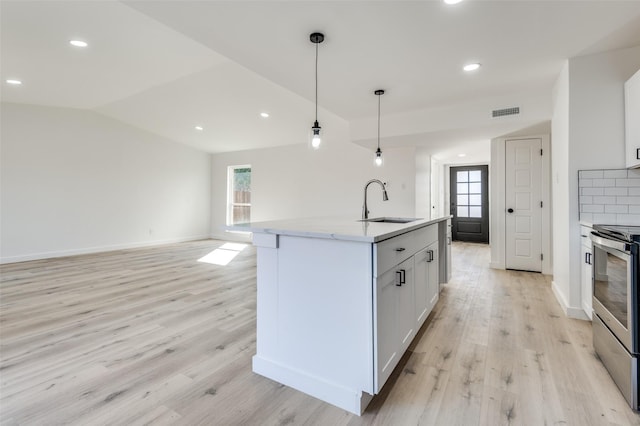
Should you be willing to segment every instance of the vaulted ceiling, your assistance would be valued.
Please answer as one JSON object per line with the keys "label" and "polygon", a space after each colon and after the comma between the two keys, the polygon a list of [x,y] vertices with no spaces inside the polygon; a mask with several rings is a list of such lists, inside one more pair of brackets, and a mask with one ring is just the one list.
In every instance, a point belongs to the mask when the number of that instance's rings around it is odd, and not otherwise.
{"label": "vaulted ceiling", "polygon": [[[332,128],[348,129],[348,139],[370,148],[376,139],[377,99],[372,91],[383,87],[381,135],[384,146],[419,146],[446,161],[458,152],[485,146],[488,139],[551,119],[551,89],[566,58],[640,44],[640,1],[549,1],[531,0],[493,1],[467,0],[452,6],[439,0],[409,1],[191,1],[187,0],[101,1],[39,1],[1,0],[1,71],[3,79],[16,78],[24,82],[19,87],[2,84],[1,101],[89,109],[173,140],[213,153],[300,143],[305,143],[314,117],[314,69],[315,47],[309,40],[310,32],[324,32],[326,39],[319,47],[319,120],[330,136]],[[493,109],[520,106],[520,115],[495,119],[490,116]],[[90,45],[82,50],[67,44],[70,39],[86,40]],[[470,62],[482,63],[480,69],[469,74],[461,67]]]}

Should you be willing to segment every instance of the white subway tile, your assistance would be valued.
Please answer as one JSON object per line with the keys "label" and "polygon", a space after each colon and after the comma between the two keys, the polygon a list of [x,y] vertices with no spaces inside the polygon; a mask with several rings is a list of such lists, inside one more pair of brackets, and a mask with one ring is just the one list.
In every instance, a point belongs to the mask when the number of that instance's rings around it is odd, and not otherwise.
{"label": "white subway tile", "polygon": [[618,214],[617,217],[617,224],[624,225],[630,225],[635,226],[640,225],[640,214],[628,214],[626,215],[622,214]]}
{"label": "white subway tile", "polygon": [[579,187],[592,187],[594,186],[593,181],[593,179],[580,179],[579,182]]}
{"label": "white subway tile", "polygon": [[616,179],[616,186],[621,187],[640,187],[640,179],[636,179],[628,178],[626,179]]}
{"label": "white subway tile", "polygon": [[616,219],[616,214],[593,214],[593,223],[596,224],[611,224],[615,223]]}
{"label": "white subway tile", "polygon": [[634,206],[610,204],[612,205],[605,205],[605,213],[612,213],[625,214],[629,213],[629,207],[633,207]]}
{"label": "white subway tile", "polygon": [[640,205],[629,205],[628,208],[628,213],[633,214],[640,214]]}
{"label": "white subway tile", "polygon": [[627,169],[622,169],[618,170],[605,170],[603,174],[604,179],[605,178],[625,178],[628,176],[627,171]]}
{"label": "white subway tile", "polygon": [[636,205],[640,205],[640,196],[636,196],[632,197],[617,197],[616,202],[616,204],[625,204]]}
{"label": "white subway tile", "polygon": [[581,210],[582,212],[599,213],[604,213],[604,206],[602,205],[598,205],[584,204],[582,205],[581,206]]}
{"label": "white subway tile", "polygon": [[584,195],[589,195],[600,196],[604,195],[604,188],[582,188],[580,192]]}
{"label": "white subway tile", "polygon": [[579,175],[580,177],[585,178],[603,178],[604,171],[602,170],[583,170]]}
{"label": "white subway tile", "polygon": [[580,198],[580,204],[593,204],[593,196],[590,196],[582,195],[578,198]]}
{"label": "white subway tile", "polygon": [[[634,194],[630,194],[629,191],[634,188],[618,187],[611,187],[609,188],[604,188],[604,195],[607,196],[619,196],[636,195]],[[639,196],[640,194],[640,190],[638,194]]]}
{"label": "white subway tile", "polygon": [[594,196],[593,199],[593,203],[596,204],[616,204],[616,197],[614,196]]}
{"label": "white subway tile", "polygon": [[591,213],[581,212],[579,215],[579,219],[582,221],[587,221],[585,222],[593,223],[593,214]]}
{"label": "white subway tile", "polygon": [[627,176],[630,178],[640,178],[640,169],[627,169]]}
{"label": "white subway tile", "polygon": [[627,189],[629,197],[630,196],[640,196],[640,187],[632,187]]}
{"label": "white subway tile", "polygon": [[596,187],[612,187],[616,186],[616,180],[614,179],[593,179],[593,186]]}

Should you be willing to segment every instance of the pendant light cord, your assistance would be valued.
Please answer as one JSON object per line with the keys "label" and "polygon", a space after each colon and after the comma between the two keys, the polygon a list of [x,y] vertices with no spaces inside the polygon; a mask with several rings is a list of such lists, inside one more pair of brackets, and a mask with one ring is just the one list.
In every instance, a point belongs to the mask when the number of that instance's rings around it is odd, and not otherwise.
{"label": "pendant light cord", "polygon": [[318,103],[318,43],[316,43],[316,48],[315,69],[315,120],[317,123]]}
{"label": "pendant light cord", "polygon": [[380,148],[380,96],[382,95],[378,95],[378,135],[377,145],[378,151]]}

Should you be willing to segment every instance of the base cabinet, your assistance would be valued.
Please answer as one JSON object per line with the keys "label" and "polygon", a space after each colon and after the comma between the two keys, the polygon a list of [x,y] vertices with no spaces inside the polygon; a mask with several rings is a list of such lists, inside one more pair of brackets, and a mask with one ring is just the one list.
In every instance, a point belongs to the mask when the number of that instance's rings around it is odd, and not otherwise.
{"label": "base cabinet", "polygon": [[253,232],[253,240],[258,249],[257,264],[257,331],[256,354],[253,358],[253,371],[257,373],[359,415],[382,388],[438,300],[438,225],[437,221],[375,242],[370,242]]}
{"label": "base cabinet", "polygon": [[439,267],[438,242],[435,242],[419,252],[415,256],[415,310],[417,329],[421,326],[433,309],[439,298]]}
{"label": "base cabinet", "polygon": [[377,355],[377,370],[376,393],[380,391],[404,352],[408,347],[415,335],[416,327],[413,305],[415,291],[414,274],[414,257],[411,257],[378,277],[376,284],[376,292],[377,330],[375,343]]}
{"label": "base cabinet", "polygon": [[588,317],[592,319],[593,270],[593,257],[591,241],[589,236],[592,228],[581,226],[581,301],[582,307]]}

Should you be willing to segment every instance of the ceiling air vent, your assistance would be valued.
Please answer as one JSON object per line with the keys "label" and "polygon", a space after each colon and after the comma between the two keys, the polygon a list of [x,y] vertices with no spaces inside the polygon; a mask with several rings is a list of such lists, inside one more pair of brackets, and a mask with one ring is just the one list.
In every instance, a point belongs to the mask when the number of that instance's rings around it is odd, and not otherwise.
{"label": "ceiling air vent", "polygon": [[519,107],[511,107],[513,108],[509,108],[494,110],[492,112],[492,116],[493,118],[511,115],[516,115],[520,113],[520,111]]}

